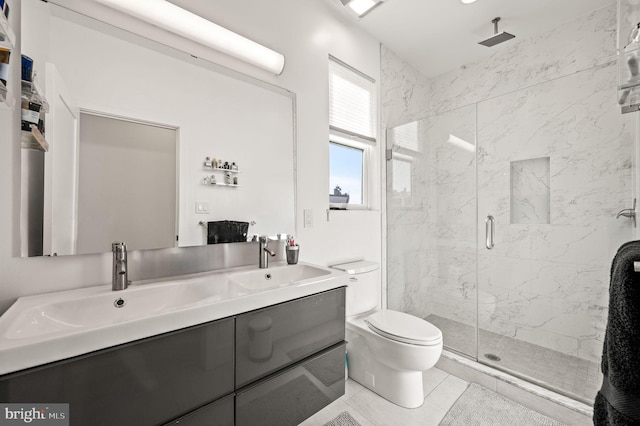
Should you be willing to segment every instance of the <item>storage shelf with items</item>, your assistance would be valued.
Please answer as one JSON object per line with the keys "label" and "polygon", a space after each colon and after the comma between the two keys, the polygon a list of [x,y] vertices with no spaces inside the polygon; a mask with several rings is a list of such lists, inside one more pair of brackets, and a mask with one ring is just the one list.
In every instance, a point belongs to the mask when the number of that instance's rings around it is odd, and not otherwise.
{"label": "storage shelf with items", "polygon": [[618,59],[617,63],[618,81],[618,101],[622,108],[623,113],[638,111],[640,110],[640,4],[635,0],[618,0],[618,33],[617,49]]}
{"label": "storage shelf with items", "polygon": [[22,80],[21,102],[22,112],[21,118],[22,134],[22,146],[27,148],[34,149],[48,150],[48,144],[44,136],[44,128],[45,116],[49,111],[49,105],[45,98],[41,95],[41,91],[35,81]]}
{"label": "storage shelf with items", "polygon": [[[214,174],[203,178],[201,183],[204,185],[217,186],[239,187],[240,185],[236,183],[228,183],[218,181]],[[236,182],[237,182],[237,177],[235,181]]]}
{"label": "storage shelf with items", "polygon": [[15,43],[15,34],[9,24],[5,12],[5,10],[8,16],[8,5],[5,1],[0,0],[1,7],[0,8],[0,107],[12,109],[14,105],[14,100],[10,95],[7,86],[7,81],[9,70],[9,64],[11,53]]}
{"label": "storage shelf with items", "polygon": [[32,149],[42,151],[47,153],[49,149],[49,145],[44,136],[37,127],[32,127],[30,131],[21,131],[21,147],[25,149]]}
{"label": "storage shelf with items", "polygon": [[223,171],[233,173],[240,173],[237,165],[235,162],[231,162],[231,164],[227,161],[219,160],[215,158],[211,159],[210,157],[206,157],[205,162],[204,160],[203,167],[206,169],[217,171]]}
{"label": "storage shelf with items", "polygon": [[208,171],[214,172],[218,172],[221,174],[216,175],[216,173],[207,176],[202,179],[202,184],[214,186],[220,186],[239,187],[237,174],[241,173],[240,172],[236,163],[234,162],[229,163],[228,161],[224,162],[215,158],[206,157],[205,161],[203,163],[203,168]]}

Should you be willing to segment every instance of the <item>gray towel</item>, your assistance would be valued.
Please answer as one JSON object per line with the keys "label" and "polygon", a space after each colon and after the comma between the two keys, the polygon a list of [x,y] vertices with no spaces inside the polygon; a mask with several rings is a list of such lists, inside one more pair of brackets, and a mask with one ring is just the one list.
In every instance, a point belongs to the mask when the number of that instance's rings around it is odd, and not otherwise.
{"label": "gray towel", "polygon": [[603,385],[596,397],[594,405],[594,426],[605,425],[640,425],[640,272],[634,272],[634,261],[640,261],[640,241],[633,241],[624,244],[619,249],[612,263],[610,281],[608,319],[604,343],[601,367],[604,376]]}

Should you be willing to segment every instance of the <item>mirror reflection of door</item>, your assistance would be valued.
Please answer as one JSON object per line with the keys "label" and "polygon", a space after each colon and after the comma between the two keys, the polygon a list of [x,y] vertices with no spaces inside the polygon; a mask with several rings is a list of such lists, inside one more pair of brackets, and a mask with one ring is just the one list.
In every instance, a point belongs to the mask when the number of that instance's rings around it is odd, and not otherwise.
{"label": "mirror reflection of door", "polygon": [[50,111],[48,119],[48,137],[50,144],[50,149],[45,158],[45,173],[43,221],[43,249],[45,255],[69,254],[76,253],[78,168],[78,129],[79,111],[75,99],[54,64],[47,63],[47,96],[50,100]]}
{"label": "mirror reflection of door", "polygon": [[77,254],[102,252],[114,241],[125,241],[130,250],[161,248],[176,246],[177,164],[177,129],[170,127],[91,113],[80,112],[80,134],[77,227]]}

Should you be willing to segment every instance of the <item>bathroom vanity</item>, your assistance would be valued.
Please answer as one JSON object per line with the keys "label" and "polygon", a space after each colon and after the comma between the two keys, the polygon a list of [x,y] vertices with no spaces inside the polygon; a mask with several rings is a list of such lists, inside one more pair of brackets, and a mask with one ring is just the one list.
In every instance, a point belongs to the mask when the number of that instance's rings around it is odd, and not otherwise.
{"label": "bathroom vanity", "polygon": [[[0,356],[3,374],[0,378],[0,402],[69,403],[71,424],[118,425],[176,424],[185,425],[296,425],[344,394],[345,378],[345,291],[341,277],[330,270],[303,265],[296,269],[285,266],[259,270],[243,268],[231,273],[202,274],[186,280],[134,286],[129,290],[145,290],[150,298],[153,293],[172,294],[165,289],[176,282],[183,288],[207,282],[225,294],[165,312],[159,311],[141,318],[100,325],[81,334],[82,340],[73,340],[74,332],[62,327],[53,332],[49,323],[40,336],[26,324],[34,320],[34,306],[40,314],[40,323],[59,318],[52,307],[58,294],[83,291],[61,292],[48,297],[37,296],[21,299],[0,319]],[[156,322],[185,324],[189,316],[197,323],[111,346],[105,330],[114,329],[117,334],[133,336],[148,332],[148,327],[136,327],[135,322]],[[22,363],[20,353],[39,351],[39,360],[27,361],[29,368],[14,368]],[[135,306],[135,293],[125,290],[105,293],[110,299],[129,298]],[[96,333],[103,336],[103,349],[91,350]],[[97,303],[88,299],[104,296],[94,295],[76,300],[75,305]],[[60,346],[82,353],[67,358]],[[324,275],[309,277],[317,271],[323,271]],[[202,321],[204,311],[212,320]],[[37,303],[54,297],[54,302]],[[112,305],[114,312],[122,310]]]}

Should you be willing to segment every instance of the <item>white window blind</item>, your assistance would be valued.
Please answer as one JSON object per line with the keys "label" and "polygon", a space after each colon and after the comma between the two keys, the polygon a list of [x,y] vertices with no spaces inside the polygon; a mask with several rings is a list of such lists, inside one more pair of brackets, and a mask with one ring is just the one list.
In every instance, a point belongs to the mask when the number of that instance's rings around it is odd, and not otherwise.
{"label": "white window blind", "polygon": [[331,129],[361,138],[372,142],[376,141],[376,86],[374,80],[331,57],[329,61],[329,123]]}
{"label": "white window blind", "polygon": [[392,128],[388,134],[388,139],[391,143],[391,147],[396,148],[404,148],[416,152],[420,152],[419,139],[419,132],[418,121],[414,121],[398,127]]}

